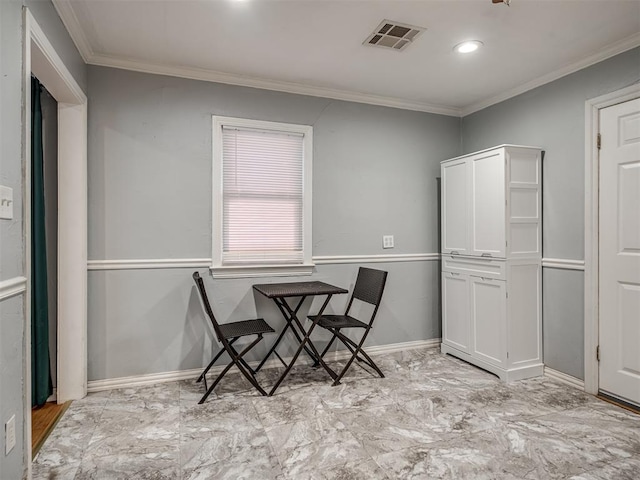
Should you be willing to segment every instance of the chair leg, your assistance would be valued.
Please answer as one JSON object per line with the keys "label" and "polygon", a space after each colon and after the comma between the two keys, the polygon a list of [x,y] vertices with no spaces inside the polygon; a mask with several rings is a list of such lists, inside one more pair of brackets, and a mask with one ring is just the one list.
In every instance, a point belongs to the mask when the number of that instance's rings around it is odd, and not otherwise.
{"label": "chair leg", "polygon": [[216,386],[228,371],[234,364],[232,360],[225,368],[214,381],[211,386],[207,389],[205,393],[198,403],[198,404],[202,404],[208,397]]}
{"label": "chair leg", "polygon": [[[385,378],[384,374],[381,371],[364,349],[361,349],[359,353],[363,355],[365,358],[356,357],[356,360],[366,364],[377,372],[381,378]],[[347,337],[343,335],[341,340],[345,346],[349,349],[352,354],[354,353],[354,348],[357,347],[357,344]]]}
{"label": "chair leg", "polygon": [[262,340],[262,335],[258,335],[258,338],[257,338],[237,355],[235,354],[236,350],[232,348],[232,358],[233,362],[240,371],[247,379],[263,396],[267,396],[267,394],[263,388],[259,384],[252,373],[250,371],[245,370],[244,366],[242,365],[243,361],[242,357],[249,351],[258,343]]}
{"label": "chair leg", "polygon": [[[229,346],[233,353],[247,370],[251,374],[253,378],[255,378],[255,374],[259,371],[257,369],[255,370],[248,364],[232,346],[230,341]],[[262,334],[258,334],[258,341],[262,339]]]}
{"label": "chair leg", "polygon": [[[320,355],[321,360],[322,359],[328,351],[334,342],[337,337],[335,331],[332,331],[333,335],[330,341]],[[317,359],[316,359],[312,366],[315,368],[320,366],[319,360]]]}
{"label": "chair leg", "polygon": [[259,384],[253,375],[253,374],[246,370],[243,364],[245,362],[242,357],[263,339],[261,334],[257,338],[240,352],[238,353],[231,345],[232,342],[229,342],[231,352],[229,352],[232,361],[227,365],[214,381],[203,396],[198,403],[202,405],[207,398],[231,367],[235,365],[245,377],[264,397],[268,394],[265,391]]}
{"label": "chair leg", "polygon": [[[370,330],[370,327],[365,330],[365,331],[360,341],[355,349],[353,354],[345,366],[334,381],[333,386],[339,385],[341,379],[348,370],[353,362],[360,352],[365,353],[362,351],[362,347]],[[347,338],[339,332],[335,333],[345,345],[348,343],[343,340]],[[376,369],[383,378],[384,376],[380,370],[376,368]]]}
{"label": "chair leg", "polygon": [[[210,369],[225,351],[223,347],[218,353],[211,361],[201,374],[196,381],[196,383],[198,383],[204,379],[205,381],[205,389],[206,387],[206,375]],[[237,339],[237,338],[233,338],[229,343],[231,346]]]}

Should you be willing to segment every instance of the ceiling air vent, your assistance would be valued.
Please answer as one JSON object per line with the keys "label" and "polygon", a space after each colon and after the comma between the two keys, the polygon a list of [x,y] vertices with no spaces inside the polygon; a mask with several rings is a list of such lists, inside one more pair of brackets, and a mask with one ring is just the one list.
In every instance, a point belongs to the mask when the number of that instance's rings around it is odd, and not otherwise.
{"label": "ceiling air vent", "polygon": [[384,20],[362,44],[394,49],[392,50],[402,50],[414,40],[425,28],[408,25],[387,20]]}

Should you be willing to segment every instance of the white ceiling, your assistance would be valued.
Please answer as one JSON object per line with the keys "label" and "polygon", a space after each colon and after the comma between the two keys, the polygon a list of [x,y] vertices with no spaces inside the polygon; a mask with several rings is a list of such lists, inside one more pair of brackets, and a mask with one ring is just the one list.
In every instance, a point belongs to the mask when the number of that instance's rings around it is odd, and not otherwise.
{"label": "white ceiling", "polygon": [[[488,0],[241,0],[54,0],[55,6],[86,61],[95,64],[371,103],[462,116],[634,47],[640,45],[640,0],[511,0],[511,7]],[[384,18],[428,29],[403,51],[394,51],[362,44]],[[451,50],[459,42],[472,39],[483,41],[484,47],[474,54],[460,55]]]}

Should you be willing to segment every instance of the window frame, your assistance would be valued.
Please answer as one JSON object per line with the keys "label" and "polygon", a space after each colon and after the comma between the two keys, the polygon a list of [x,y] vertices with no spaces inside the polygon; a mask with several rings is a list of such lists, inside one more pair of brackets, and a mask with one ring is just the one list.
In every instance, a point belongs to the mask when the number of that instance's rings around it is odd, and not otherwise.
{"label": "window frame", "polygon": [[[212,262],[210,270],[214,278],[228,278],[311,275],[314,267],[312,260],[312,191],[313,127],[309,125],[303,125],[212,115]],[[302,220],[302,240],[303,260],[301,264],[280,263],[266,264],[232,265],[224,265],[222,260],[223,238],[223,155],[222,132],[223,127],[232,127],[265,130],[283,133],[295,133],[303,135],[303,177],[302,181],[303,197]]]}

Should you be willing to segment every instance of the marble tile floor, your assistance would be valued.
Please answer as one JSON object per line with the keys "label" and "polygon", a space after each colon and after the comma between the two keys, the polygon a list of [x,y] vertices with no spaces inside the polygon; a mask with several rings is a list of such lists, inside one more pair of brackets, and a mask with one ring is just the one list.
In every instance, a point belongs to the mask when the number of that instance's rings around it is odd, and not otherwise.
{"label": "marble tile floor", "polygon": [[[197,405],[203,387],[192,380],[92,394],[71,405],[33,463],[33,479],[249,479],[254,480],[500,479],[571,479],[575,480],[640,479],[640,417],[566,385],[544,377],[505,384],[491,374],[430,348],[375,357],[387,378],[379,379],[357,365],[340,386],[331,387],[325,372],[297,365],[273,398],[260,397],[239,374],[228,375],[204,405]],[[263,385],[273,384],[277,370],[266,370],[260,374]]]}

